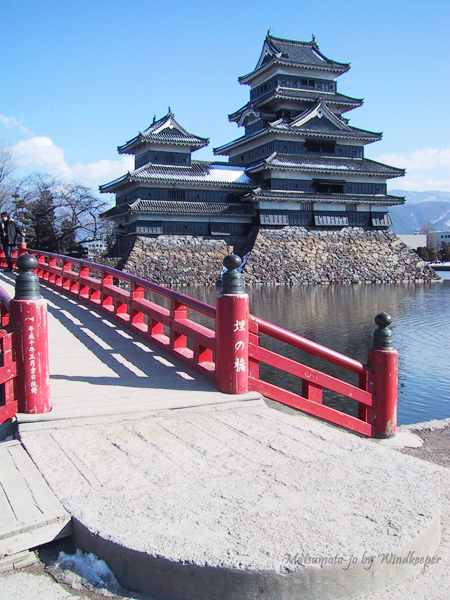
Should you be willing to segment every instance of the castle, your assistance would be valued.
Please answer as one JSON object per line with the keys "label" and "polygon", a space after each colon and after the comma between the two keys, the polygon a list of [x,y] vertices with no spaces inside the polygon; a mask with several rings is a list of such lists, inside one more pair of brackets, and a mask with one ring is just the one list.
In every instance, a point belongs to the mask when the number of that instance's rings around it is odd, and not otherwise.
{"label": "castle", "polygon": [[255,69],[238,80],[241,84],[250,86],[250,101],[228,118],[244,129],[244,135],[214,150],[215,155],[228,156],[228,162],[196,161],[191,154],[209,143],[209,139],[194,135],[179,123],[171,111],[117,149],[120,154],[134,154],[134,170],[114,181],[100,187],[100,192],[115,192],[117,204],[103,215],[116,223],[123,252],[136,241],[153,248],[162,236],[167,248],[167,236],[186,236],[191,240],[203,239],[209,248],[226,247],[243,256],[248,256],[260,236],[270,236],[287,228],[303,237],[314,236],[314,232],[340,232],[353,229],[366,232],[386,232],[391,223],[388,206],[404,203],[404,198],[388,195],[386,188],[387,179],[403,176],[405,171],[364,158],[364,146],[382,139],[382,134],[351,127],[345,114],[364,103],[361,99],[352,98],[337,92],[337,78],[349,70],[350,65],[328,59],[320,50],[317,41],[303,42],[277,38],[268,33]]}

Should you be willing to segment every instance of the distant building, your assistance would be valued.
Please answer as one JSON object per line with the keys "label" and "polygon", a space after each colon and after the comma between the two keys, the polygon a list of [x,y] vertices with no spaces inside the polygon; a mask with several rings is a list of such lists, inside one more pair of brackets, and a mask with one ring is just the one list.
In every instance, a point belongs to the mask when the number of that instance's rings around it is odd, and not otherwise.
{"label": "distant building", "polygon": [[103,254],[107,251],[107,245],[105,241],[101,239],[97,240],[86,242],[81,242],[81,246],[85,249],[87,258],[89,259],[101,256]]}
{"label": "distant building", "polygon": [[424,247],[427,246],[427,234],[397,234],[397,237],[401,239],[406,245],[415,250],[420,247]]}
{"label": "distant building", "polygon": [[436,247],[438,250],[442,243],[446,243],[450,244],[450,230],[445,231],[432,231],[427,234],[427,245],[437,246]]}
{"label": "distant building", "polygon": [[337,228],[348,227],[385,228],[390,225],[389,206],[404,203],[404,198],[388,195],[386,189],[387,179],[403,176],[405,171],[364,158],[364,146],[382,139],[382,134],[351,127],[344,114],[362,105],[363,101],[337,92],[337,78],[349,70],[350,64],[332,61],[323,55],[314,38],[310,43],[277,38],[268,33],[255,69],[238,80],[241,84],[250,86],[250,101],[228,118],[244,129],[244,136],[214,149],[216,155],[228,156],[228,162],[194,161],[191,156],[194,151],[207,145],[209,140],[192,134],[177,121],[172,111],[118,148],[119,153],[135,155],[135,169],[117,180],[101,186],[99,191],[116,193],[116,205],[104,215],[115,222],[123,236],[156,236],[162,234],[187,234],[196,236],[245,237],[252,228],[273,228],[294,225],[310,228]]}

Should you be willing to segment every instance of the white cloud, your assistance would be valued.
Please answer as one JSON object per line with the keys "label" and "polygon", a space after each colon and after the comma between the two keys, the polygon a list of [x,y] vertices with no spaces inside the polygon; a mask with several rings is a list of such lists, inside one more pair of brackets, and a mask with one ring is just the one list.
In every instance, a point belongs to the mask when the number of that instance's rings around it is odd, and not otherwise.
{"label": "white cloud", "polygon": [[407,174],[404,178],[391,180],[389,184],[390,189],[399,189],[407,191],[435,191],[450,192],[450,173],[449,173],[439,177],[430,175],[422,175],[418,174],[410,175]]}
{"label": "white cloud", "polygon": [[450,191],[450,148],[439,149],[429,148],[424,148],[407,155],[393,154],[381,156],[376,159],[377,161],[400,168],[405,168],[407,172],[404,178],[389,181],[389,187],[409,191]]}
{"label": "white cloud", "polygon": [[133,157],[129,156],[113,161],[104,159],[94,163],[84,164],[80,163],[70,166],[66,163],[63,150],[54,144],[50,137],[36,136],[29,139],[18,142],[12,149],[14,153],[16,164],[30,169],[43,171],[55,176],[60,176],[67,180],[74,180],[93,187],[107,183],[123,175],[128,171],[133,169]]}
{"label": "white cloud", "polygon": [[394,154],[382,156],[377,159],[378,161],[401,168],[405,168],[409,171],[426,170],[432,170],[444,168],[450,168],[450,148],[445,148],[440,150],[432,148],[423,148],[425,149],[418,150],[409,155],[404,155]]}
{"label": "white cloud", "polygon": [[9,129],[14,127],[18,127],[20,131],[26,135],[32,136],[33,132],[22,124],[22,122],[17,120],[15,117],[7,117],[1,114],[0,115],[0,121],[4,126],[5,128]]}

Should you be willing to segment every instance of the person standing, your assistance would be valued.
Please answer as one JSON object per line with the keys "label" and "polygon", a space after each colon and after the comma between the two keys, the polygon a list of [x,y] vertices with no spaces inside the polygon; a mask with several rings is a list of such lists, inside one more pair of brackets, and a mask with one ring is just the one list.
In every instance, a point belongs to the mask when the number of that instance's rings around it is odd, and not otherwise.
{"label": "person standing", "polygon": [[0,240],[5,254],[7,265],[6,271],[13,272],[12,253],[13,248],[21,241],[23,235],[21,230],[14,220],[10,218],[7,212],[1,212],[0,233]]}

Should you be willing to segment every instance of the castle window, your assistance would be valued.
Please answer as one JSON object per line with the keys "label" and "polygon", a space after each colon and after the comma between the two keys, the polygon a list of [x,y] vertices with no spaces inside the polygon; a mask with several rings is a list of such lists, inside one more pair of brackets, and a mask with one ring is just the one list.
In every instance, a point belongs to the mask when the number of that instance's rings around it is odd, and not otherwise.
{"label": "castle window", "polygon": [[315,87],[315,83],[314,80],[308,80],[308,87],[313,88]]}
{"label": "castle window", "polygon": [[314,181],[313,184],[316,193],[331,194],[344,194],[344,182],[324,181]]}
{"label": "castle window", "polygon": [[306,141],[306,148],[307,152],[312,153],[320,153],[335,154],[335,144],[332,142],[310,141]]}
{"label": "castle window", "polygon": [[173,154],[169,154],[167,157],[167,164],[172,165],[176,164],[175,163],[175,159]]}
{"label": "castle window", "polygon": [[168,196],[170,200],[185,200],[185,191],[183,190],[169,190]]}

